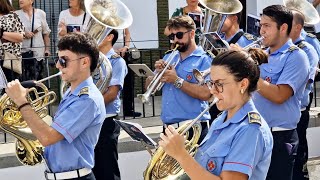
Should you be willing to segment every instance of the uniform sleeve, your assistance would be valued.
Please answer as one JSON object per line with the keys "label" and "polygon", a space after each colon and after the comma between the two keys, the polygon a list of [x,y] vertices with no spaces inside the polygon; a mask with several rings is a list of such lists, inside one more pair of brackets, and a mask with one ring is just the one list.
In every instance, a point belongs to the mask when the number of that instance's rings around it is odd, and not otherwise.
{"label": "uniform sleeve", "polygon": [[116,60],[112,68],[112,76],[111,80],[109,84],[109,86],[119,85],[120,87],[120,91],[123,87],[124,81],[125,76],[126,76],[128,71],[127,68],[125,61],[123,59],[120,59]]}
{"label": "uniform sleeve", "polygon": [[276,84],[278,85],[281,84],[288,84],[293,90],[294,94],[295,94],[297,90],[302,86],[300,85],[306,84],[306,81],[309,75],[309,68],[310,66],[305,52],[299,49],[300,50],[295,50],[291,53],[289,54],[287,58],[288,58],[281,74]]}
{"label": "uniform sleeve", "polygon": [[259,129],[256,124],[252,124],[238,132],[231,146],[230,151],[226,158],[223,166],[222,171],[234,171],[246,174],[250,177],[252,175],[252,171],[261,158],[262,158],[264,146],[263,138]]}
{"label": "uniform sleeve", "polygon": [[85,97],[78,100],[73,103],[62,112],[59,115],[54,121],[51,126],[65,137],[68,142],[70,143],[76,138],[77,138],[80,133],[86,129],[89,125],[93,123],[97,116],[99,116],[101,113],[97,106],[92,99],[88,98],[89,97]]}
{"label": "uniform sleeve", "polygon": [[309,81],[310,79],[313,83],[315,77],[317,64],[318,64],[319,59],[318,55],[316,51],[313,47],[310,47],[307,52],[308,59],[310,64],[310,68]]}

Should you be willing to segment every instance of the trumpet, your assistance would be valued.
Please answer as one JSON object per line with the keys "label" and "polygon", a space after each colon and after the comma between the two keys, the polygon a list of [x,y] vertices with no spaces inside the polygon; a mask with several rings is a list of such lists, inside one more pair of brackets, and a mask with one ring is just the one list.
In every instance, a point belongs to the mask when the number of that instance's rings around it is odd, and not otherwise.
{"label": "trumpet", "polygon": [[[203,71],[201,71],[197,69],[193,69],[193,75],[194,75],[196,80],[197,80],[199,85],[203,85],[205,83],[205,79],[210,73],[210,68],[207,69]],[[260,37],[256,39],[258,40],[254,41],[243,48],[243,49],[247,51],[251,49],[252,48],[261,48],[261,44],[264,38],[263,36]]]}
{"label": "trumpet", "polygon": [[177,62],[173,63],[173,59],[177,53],[178,52],[177,48],[180,46],[177,44],[170,56],[169,55],[167,63],[165,67],[162,71],[157,73],[153,78],[147,88],[146,92],[143,94],[138,94],[137,97],[143,102],[141,103],[146,103],[150,104],[150,95],[154,95],[156,92],[161,90],[164,84],[163,82],[160,82],[160,80],[165,72],[166,70],[170,69],[170,67],[172,64],[174,69],[178,63]]}

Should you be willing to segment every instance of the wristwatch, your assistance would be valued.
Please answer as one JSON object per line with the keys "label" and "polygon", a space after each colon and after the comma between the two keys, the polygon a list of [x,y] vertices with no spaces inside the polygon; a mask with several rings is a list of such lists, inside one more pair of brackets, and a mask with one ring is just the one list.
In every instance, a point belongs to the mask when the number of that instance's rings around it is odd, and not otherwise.
{"label": "wristwatch", "polygon": [[175,87],[179,89],[182,87],[184,81],[185,80],[179,77],[175,80],[174,85]]}

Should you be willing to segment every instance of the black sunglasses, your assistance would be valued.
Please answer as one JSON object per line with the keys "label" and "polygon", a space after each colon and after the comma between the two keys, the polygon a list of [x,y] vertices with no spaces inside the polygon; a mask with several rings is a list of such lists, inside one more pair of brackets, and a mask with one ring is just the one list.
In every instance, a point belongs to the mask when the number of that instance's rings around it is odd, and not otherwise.
{"label": "black sunglasses", "polygon": [[86,56],[71,60],[66,60],[65,57],[61,56],[63,57],[57,58],[54,60],[56,64],[58,61],[60,65],[64,68],[68,67],[67,66],[67,62],[79,60],[86,57]]}
{"label": "black sunglasses", "polygon": [[193,30],[189,30],[185,32],[178,32],[174,34],[175,33],[172,33],[168,36],[169,40],[174,40],[175,37],[179,38],[177,39],[182,39],[185,33],[187,33]]}

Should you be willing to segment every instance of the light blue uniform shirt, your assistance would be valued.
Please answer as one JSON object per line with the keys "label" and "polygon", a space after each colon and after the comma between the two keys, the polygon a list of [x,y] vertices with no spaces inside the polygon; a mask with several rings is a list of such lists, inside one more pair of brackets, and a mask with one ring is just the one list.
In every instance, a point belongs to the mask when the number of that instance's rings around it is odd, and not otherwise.
{"label": "light blue uniform shirt", "polygon": [[[290,39],[284,45],[273,53],[269,54],[268,63],[260,64],[260,78],[269,82],[276,85],[285,84],[290,86],[293,91],[293,95],[287,100],[281,104],[277,104],[270,101],[258,93],[259,91],[253,93],[253,100],[257,109],[267,122],[270,127],[278,127],[290,129],[294,129],[299,121],[301,113],[300,108],[301,101],[306,84],[309,77],[309,64],[306,53],[294,45]],[[294,50],[288,49],[293,46]],[[274,96],[278,96],[275,93]]]}
{"label": "light blue uniform shirt", "polygon": [[317,53],[319,58],[320,58],[320,43],[318,39],[314,36],[310,36],[310,34],[309,34],[304,30],[302,30],[301,33],[301,35],[305,40],[307,42],[313,46]]}
{"label": "light blue uniform shirt", "polygon": [[[54,144],[45,147],[44,155],[49,167],[52,172],[63,172],[83,168],[87,168],[91,169],[94,165],[94,148],[98,140],[99,134],[103,121],[106,116],[104,102],[102,95],[93,82],[92,77],[89,77],[88,79],[79,84],[73,92],[70,92],[70,87],[66,92],[54,116],[52,125],[50,126],[63,135],[64,139]],[[87,91],[83,91],[86,89],[87,87]]]}
{"label": "light blue uniform shirt", "polygon": [[304,41],[304,39],[301,35],[294,43],[297,45],[298,45],[300,41],[302,43],[302,47],[297,46],[302,49],[307,55],[309,62],[310,68],[309,79],[304,92],[303,97],[301,101],[301,108],[306,108],[308,105],[310,100],[309,97],[309,93],[312,92],[313,88],[313,84],[315,76],[317,64],[318,64],[319,59],[318,55],[316,51],[308,42]]}
{"label": "light blue uniform shirt", "polygon": [[271,159],[273,144],[273,138],[270,129],[264,119],[260,115],[261,121],[261,125],[257,123],[249,123],[248,113],[253,112],[258,113],[251,99],[235,113],[233,117],[225,122],[224,121],[228,113],[225,110],[212,124],[208,133],[202,142],[195,156],[196,161],[209,172],[218,176],[220,175],[222,171],[234,171],[249,175],[249,180],[261,180],[266,178]]}
{"label": "light blue uniform shirt", "polygon": [[112,67],[112,75],[111,80],[109,84],[109,88],[111,86],[120,86],[120,90],[117,95],[116,99],[112,102],[108,104],[106,104],[106,113],[109,114],[119,114],[120,112],[121,101],[120,98],[121,91],[123,88],[124,83],[124,79],[128,72],[127,66],[125,61],[121,56],[117,57],[113,56],[118,54],[113,50],[115,49],[111,49],[106,55],[110,62]]}
{"label": "light blue uniform shirt", "polygon": [[[236,43],[237,44],[241,47],[244,47],[248,45],[254,41],[249,39],[243,34]],[[221,34],[221,38],[224,40],[225,40],[229,43],[236,34],[241,31],[243,32],[242,28],[241,30],[240,28],[233,36],[228,39],[227,40],[224,33]]]}
{"label": "light blue uniform shirt", "polygon": [[[195,118],[208,106],[208,102],[198,99],[192,97],[185,93],[181,89],[177,89],[172,83],[165,83],[162,89],[162,108],[161,117],[162,121],[166,124],[172,123],[176,123]],[[176,71],[178,76],[186,81],[190,83],[197,83],[197,82],[193,74],[193,69],[197,69],[201,71],[208,69],[211,65],[212,59],[202,48],[201,46],[198,46],[196,50],[189,55],[186,59],[179,61],[176,67]],[[209,120],[211,115],[207,111],[199,120]],[[174,60],[180,59],[180,53],[175,53]],[[165,55],[163,59],[166,61],[171,54],[171,53]]]}

